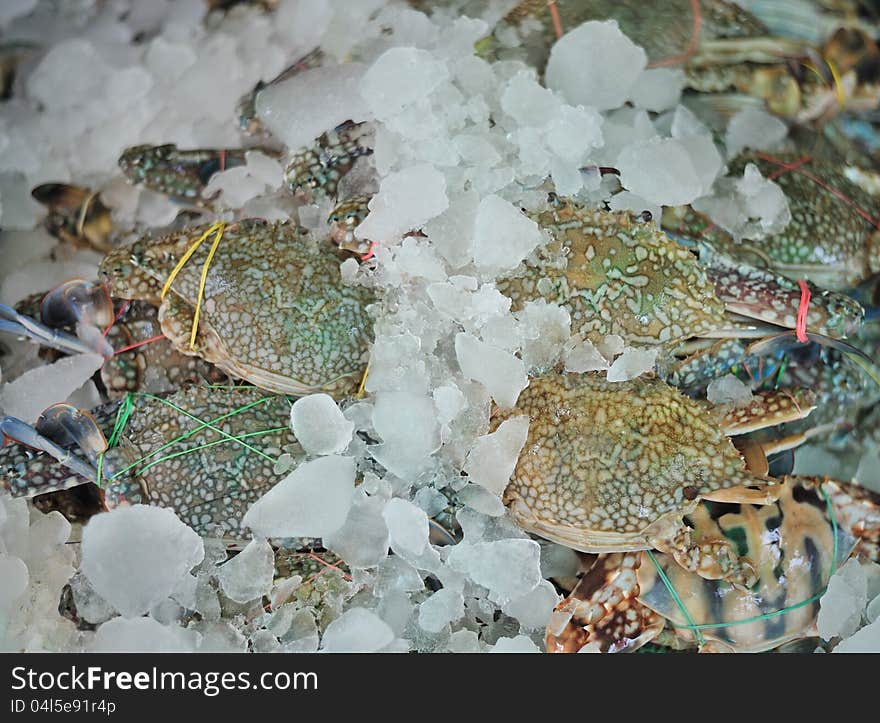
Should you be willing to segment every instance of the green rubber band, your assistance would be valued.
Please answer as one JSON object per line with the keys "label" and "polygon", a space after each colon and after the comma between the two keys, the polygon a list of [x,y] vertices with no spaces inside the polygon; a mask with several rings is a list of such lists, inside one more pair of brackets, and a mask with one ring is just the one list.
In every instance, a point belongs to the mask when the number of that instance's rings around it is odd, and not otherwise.
{"label": "green rubber band", "polygon": [[[137,470],[135,474],[139,475],[157,464],[204,449],[229,442],[231,440],[221,439],[169,454],[150,462],[143,467]],[[237,441],[285,430],[288,427],[277,427],[269,429],[251,432],[233,437],[232,439]]]}

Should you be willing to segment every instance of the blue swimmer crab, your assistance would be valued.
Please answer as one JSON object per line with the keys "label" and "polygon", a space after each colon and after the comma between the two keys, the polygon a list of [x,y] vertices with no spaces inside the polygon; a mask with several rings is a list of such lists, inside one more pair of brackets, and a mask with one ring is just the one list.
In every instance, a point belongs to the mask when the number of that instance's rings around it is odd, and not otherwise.
{"label": "blue swimmer crab", "polygon": [[[158,307],[161,330],[182,354],[197,355],[235,377],[272,391],[299,395],[319,391],[344,396],[356,390],[364,369],[363,359],[373,330],[367,307],[374,299],[370,290],[342,284],[338,258],[331,245],[316,239],[292,223],[271,223],[255,218],[224,225],[195,227],[153,240],[146,238],[113,250],[103,261],[99,270],[113,297],[145,301]],[[185,262],[181,261],[197,241],[213,234],[220,241],[207,266],[210,242],[200,245]],[[200,287],[204,268],[204,297],[200,304]],[[194,339],[192,332],[197,311],[199,315]]]}
{"label": "blue swimmer crab", "polygon": [[753,408],[735,409],[722,419],[712,415],[705,405],[682,395],[678,390],[656,379],[640,378],[621,383],[610,383],[602,376],[589,374],[554,374],[532,379],[512,409],[496,411],[492,419],[493,428],[510,418],[525,415],[529,418],[528,437],[502,498],[514,520],[524,530],[582,552],[628,552],[655,548],[670,554],[679,565],[708,579],[723,579],[744,590],[754,585],[756,572],[753,563],[739,555],[734,544],[723,538],[701,539],[681,521],[696,509],[701,500],[769,504],[779,497],[779,481],[748,469],[726,434],[740,434],[805,416],[812,410],[809,393],[756,397]]}
{"label": "blue swimmer crab", "polygon": [[652,641],[676,647],[699,644],[702,651],[757,652],[773,649],[792,641],[817,635],[815,623],[821,597],[832,573],[854,552],[877,561],[876,542],[880,533],[880,497],[854,485],[808,478],[786,478],[780,485],[778,501],[767,505],[703,503],[685,518],[697,537],[728,539],[755,563],[758,579],[748,591],[737,590],[720,581],[707,580],[687,571],[663,553],[629,552],[584,557],[582,575],[569,596],[559,604],[546,632],[547,652],[575,652],[588,646],[603,652],[631,652]]}
{"label": "blue swimmer crab", "polygon": [[[145,503],[168,507],[200,533],[242,538],[241,521],[249,506],[281,479],[275,468],[277,458],[296,442],[289,425],[290,403],[287,398],[250,387],[191,386],[166,397],[144,394],[129,394],[124,400],[103,406],[92,415],[64,404],[49,407],[34,427],[9,416],[0,421],[3,436],[20,442],[0,449],[0,487],[16,496],[46,495],[91,484],[88,495],[75,498],[74,503],[86,499],[96,506],[89,513],[123,504]],[[89,516],[81,511],[75,517]]]}

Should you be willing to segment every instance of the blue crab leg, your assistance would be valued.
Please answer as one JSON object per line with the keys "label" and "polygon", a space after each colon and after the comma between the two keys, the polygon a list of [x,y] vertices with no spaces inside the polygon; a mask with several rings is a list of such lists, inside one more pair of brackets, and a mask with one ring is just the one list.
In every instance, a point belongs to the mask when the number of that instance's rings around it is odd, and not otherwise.
{"label": "blue crab leg", "polygon": [[101,338],[92,338],[90,344],[76,337],[45,325],[17,312],[13,308],[0,303],[0,332],[23,336],[40,345],[52,348],[69,354],[86,353],[98,353],[107,358],[113,355],[112,350],[101,334],[96,335]]}
{"label": "blue crab leg", "polygon": [[4,439],[8,438],[26,446],[45,452],[69,469],[86,480],[95,482],[97,478],[96,469],[69,451],[62,448],[42,434],[33,426],[15,417],[5,416],[0,419],[0,430]]}

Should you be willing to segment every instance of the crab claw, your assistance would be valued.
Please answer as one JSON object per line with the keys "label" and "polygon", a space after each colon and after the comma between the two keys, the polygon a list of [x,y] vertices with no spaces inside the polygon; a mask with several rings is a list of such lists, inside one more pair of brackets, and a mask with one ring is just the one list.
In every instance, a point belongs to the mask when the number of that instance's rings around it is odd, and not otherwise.
{"label": "crab claw", "polygon": [[41,415],[36,424],[35,431],[61,445],[68,446],[76,444],[93,465],[97,465],[99,455],[107,450],[108,445],[105,436],[92,415],[65,403],[58,403],[47,408]]}
{"label": "crab claw", "polygon": [[0,419],[0,432],[4,441],[8,439],[46,453],[73,472],[88,481],[96,482],[97,476],[96,469],[69,451],[64,449],[41,433],[33,426],[15,417],[5,416]]}
{"label": "crab claw", "polygon": [[41,303],[40,314],[43,323],[54,328],[70,324],[81,323],[105,329],[113,322],[114,314],[113,302],[106,287],[99,282],[74,279],[63,283],[46,294]]}
{"label": "crab claw", "polygon": [[82,339],[49,327],[15,311],[12,307],[0,303],[0,331],[26,337],[37,344],[55,349],[69,354],[86,353],[97,353],[108,359],[113,356],[113,349],[100,332],[96,334],[91,332],[98,331],[86,326],[81,326]]}

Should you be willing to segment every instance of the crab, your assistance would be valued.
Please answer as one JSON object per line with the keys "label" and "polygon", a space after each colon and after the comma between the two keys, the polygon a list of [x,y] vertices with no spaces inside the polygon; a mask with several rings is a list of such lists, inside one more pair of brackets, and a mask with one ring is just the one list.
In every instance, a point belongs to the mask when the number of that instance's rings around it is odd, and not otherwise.
{"label": "crab", "polygon": [[[343,285],[338,260],[330,244],[315,239],[293,224],[247,219],[224,226],[195,227],[154,240],[144,238],[109,253],[99,270],[114,297],[146,301],[158,307],[161,330],[181,353],[199,356],[231,375],[271,391],[299,395],[322,391],[343,397],[356,390],[363,371],[362,359],[371,339],[372,327],[367,307],[373,300],[372,292],[362,287]],[[202,244],[176,273],[165,297],[161,291],[183,256],[214,227],[221,239],[209,264],[205,266],[209,244]],[[198,303],[202,268],[206,268],[204,299]],[[197,308],[201,312],[193,340],[192,333]]]}
{"label": "crab", "polygon": [[201,194],[214,174],[246,163],[245,151],[241,149],[226,150],[210,149],[179,150],[175,144],[154,145],[140,145],[127,148],[119,158],[118,163],[125,176],[134,184],[142,184],[147,188],[171,197],[193,203],[201,203]]}
{"label": "crab", "polygon": [[[733,336],[761,337],[779,332],[778,327],[794,329],[802,291],[796,282],[772,272],[738,263],[705,244],[696,256],[653,225],[630,213],[595,210],[551,193],[549,208],[532,216],[552,238],[542,257],[526,262],[525,267],[497,283],[498,290],[511,298],[514,312],[527,302],[540,298],[565,306],[572,316],[572,331],[596,341],[608,334],[619,334],[629,343],[671,346],[691,337],[726,338]],[[808,310],[806,329],[820,336],[837,339],[860,328],[865,310],[851,297],[811,286],[813,301]]]}
{"label": "crab", "polygon": [[729,164],[729,173],[734,176],[741,175],[747,164],[755,164],[764,177],[770,178],[782,188],[788,200],[792,218],[786,228],[759,241],[744,240],[737,242],[726,232],[689,208],[670,209],[664,216],[664,226],[675,233],[704,241],[740,261],[796,279],[807,279],[834,291],[852,287],[880,272],[880,233],[877,220],[871,220],[871,211],[876,205],[871,197],[847,178],[841,166],[797,153],[761,154],[741,154]]}
{"label": "crab", "polygon": [[[77,346],[90,339],[106,341],[107,349],[101,341],[98,352],[104,353],[106,360],[94,380],[100,394],[105,401],[118,399],[130,392],[164,393],[175,391],[186,383],[205,382],[220,383],[227,377],[215,367],[199,358],[182,354],[161,334],[157,307],[144,301],[112,300],[104,286],[98,282],[73,279],[45,294],[34,294],[19,302],[14,309],[15,320],[4,330],[28,337],[39,344],[54,335],[58,342],[53,350],[46,349],[41,352],[41,357],[54,361],[62,352],[75,353],[81,351]],[[70,346],[63,344],[64,339],[76,340],[77,344]],[[78,337],[71,336],[75,329]]]}
{"label": "crab", "polygon": [[[804,122],[825,119],[843,106],[836,78],[837,68],[819,58],[834,57],[835,44],[830,42],[826,53],[797,38],[773,36],[761,21],[735,3],[722,0],[700,0],[697,18],[691,0],[671,0],[655,3],[645,3],[638,0],[557,0],[554,5],[563,33],[591,20],[615,20],[626,35],[646,51],[649,67],[682,66],[688,88],[705,93],[720,93],[734,90],[763,100],[772,112]],[[478,44],[478,51],[491,58],[514,58],[525,60],[543,71],[557,35],[553,14],[543,0],[522,0],[498,23],[501,28],[529,23],[538,30],[521,32],[522,42],[511,50],[491,37]],[[855,68],[846,68],[839,81],[848,96],[848,105],[857,100],[859,108],[877,107],[878,95],[875,85],[860,86]]]}
{"label": "crab", "polygon": [[83,187],[60,183],[45,183],[32,189],[31,194],[34,199],[46,207],[48,212],[43,223],[47,230],[61,241],[77,247],[91,247],[102,252],[108,251],[112,246],[112,240],[114,232],[110,209],[102,202],[99,192]]}
{"label": "crab", "polygon": [[[122,401],[103,406],[92,415],[65,404],[50,406],[34,427],[10,416],[0,420],[2,435],[21,443],[0,449],[0,487],[16,496],[43,496],[43,510],[54,505],[77,519],[122,504],[147,503],[171,508],[184,521],[202,534],[216,533],[243,540],[240,522],[249,506],[281,479],[275,468],[278,456],[296,442],[289,426],[290,403],[285,396],[273,395],[252,387],[190,386],[166,397],[134,393]],[[108,437],[116,443],[108,447]]]}
{"label": "crab", "polygon": [[367,122],[357,123],[348,121],[319,136],[312,146],[296,151],[291,157],[284,171],[284,181],[293,193],[311,197],[318,194],[336,199],[340,179],[350,171],[358,159],[373,154],[373,125]]}
{"label": "crab", "polygon": [[[880,497],[853,485],[807,478],[785,478],[777,502],[764,506],[703,503],[688,516],[688,522],[700,536],[725,536],[754,559],[759,578],[749,591],[739,591],[720,581],[709,581],[683,569],[665,554],[650,557],[644,552],[617,553],[583,558],[585,571],[568,598],[560,603],[546,632],[547,652],[573,652],[588,646],[606,652],[634,651],[648,642],[663,640],[677,647],[700,644],[702,651],[757,652],[773,649],[791,641],[817,635],[815,624],[820,599],[833,572],[854,552],[876,561],[876,543],[880,522]],[[832,524],[829,505],[835,516]]]}
{"label": "crab", "polygon": [[755,582],[754,565],[739,556],[734,545],[722,538],[700,539],[682,521],[704,500],[767,504],[777,499],[778,482],[762,473],[750,472],[727,434],[740,434],[805,416],[813,409],[807,392],[757,396],[751,408],[731,410],[725,418],[714,417],[706,407],[658,379],[640,378],[621,383],[609,383],[602,375],[588,374],[553,374],[531,380],[513,408],[496,412],[491,425],[525,414],[529,419],[528,437],[502,498],[513,518],[524,530],[581,552],[628,552],[655,548],[670,553],[681,566],[709,579],[724,579],[745,590]]}

